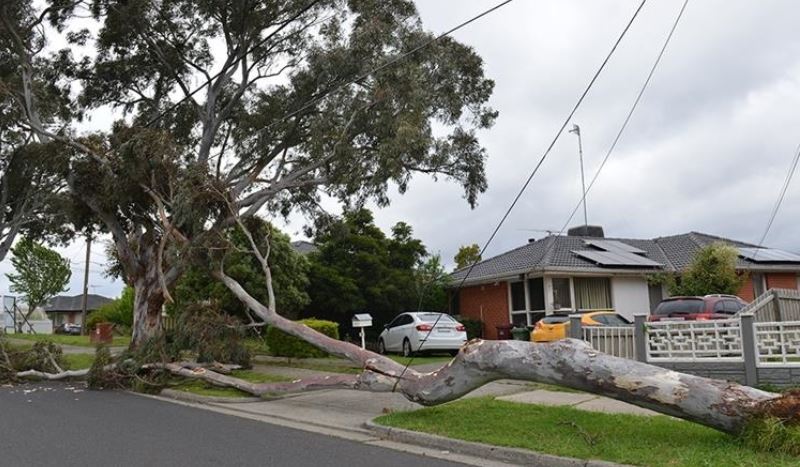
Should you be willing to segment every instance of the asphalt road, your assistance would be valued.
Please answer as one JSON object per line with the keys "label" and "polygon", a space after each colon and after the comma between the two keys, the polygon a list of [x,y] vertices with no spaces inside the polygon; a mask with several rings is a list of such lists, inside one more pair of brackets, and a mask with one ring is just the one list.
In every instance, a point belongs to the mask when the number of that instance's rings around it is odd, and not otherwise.
{"label": "asphalt road", "polygon": [[19,466],[232,466],[363,466],[378,465],[382,467],[443,466],[461,465],[322,435],[216,413],[115,391],[88,391],[77,385],[51,384],[32,384],[10,388],[0,388],[0,465]]}

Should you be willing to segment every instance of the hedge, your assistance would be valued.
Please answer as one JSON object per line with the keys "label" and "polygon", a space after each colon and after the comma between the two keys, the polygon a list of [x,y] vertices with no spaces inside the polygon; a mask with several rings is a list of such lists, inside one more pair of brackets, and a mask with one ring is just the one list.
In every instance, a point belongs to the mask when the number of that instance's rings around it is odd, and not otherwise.
{"label": "hedge", "polygon": [[467,334],[469,340],[477,338],[482,338],[483,332],[483,325],[482,321],[473,319],[465,318],[460,318],[458,321],[465,326]]}
{"label": "hedge", "polygon": [[[289,335],[271,325],[267,330],[266,334],[267,344],[271,354],[277,356],[295,358],[323,358],[328,356],[328,354],[300,339]],[[339,339],[339,333],[338,324],[334,322],[324,320],[320,320],[311,318],[298,321],[298,323],[304,324],[309,327],[325,335],[335,339]]]}

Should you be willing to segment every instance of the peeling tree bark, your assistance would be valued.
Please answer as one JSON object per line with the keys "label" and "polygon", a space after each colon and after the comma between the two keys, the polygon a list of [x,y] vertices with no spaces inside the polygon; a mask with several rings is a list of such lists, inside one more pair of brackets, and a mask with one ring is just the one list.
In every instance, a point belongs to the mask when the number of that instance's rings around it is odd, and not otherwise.
{"label": "peeling tree bark", "polygon": [[162,308],[165,300],[157,276],[157,271],[153,268],[148,268],[148,274],[135,280],[133,284],[134,292],[133,317],[133,325],[131,347],[136,348],[148,340],[158,335],[161,331],[161,320]]}

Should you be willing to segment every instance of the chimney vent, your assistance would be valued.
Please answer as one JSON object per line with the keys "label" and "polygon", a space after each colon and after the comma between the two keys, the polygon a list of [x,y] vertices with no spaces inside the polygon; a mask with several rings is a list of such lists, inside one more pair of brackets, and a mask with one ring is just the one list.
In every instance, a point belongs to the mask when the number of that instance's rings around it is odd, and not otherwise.
{"label": "chimney vent", "polygon": [[582,225],[570,228],[567,233],[568,236],[595,237],[593,238],[604,238],[604,232],[602,226],[590,225]]}

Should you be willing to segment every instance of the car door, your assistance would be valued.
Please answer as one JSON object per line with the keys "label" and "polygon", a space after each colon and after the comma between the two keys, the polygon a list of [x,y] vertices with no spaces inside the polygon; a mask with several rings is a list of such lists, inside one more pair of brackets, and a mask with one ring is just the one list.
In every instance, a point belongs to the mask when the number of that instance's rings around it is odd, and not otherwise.
{"label": "car door", "polygon": [[401,314],[391,324],[387,332],[384,342],[387,350],[396,351],[400,351],[402,348],[402,343],[408,331],[408,324],[413,323],[413,318],[407,314]]}
{"label": "car door", "polygon": [[396,350],[393,346],[393,339],[397,333],[392,332],[397,329],[396,328],[398,324],[402,317],[402,315],[398,315],[400,316],[395,317],[391,322],[387,324],[384,332],[382,336],[384,342],[384,346],[386,350]]}
{"label": "car door", "polygon": [[413,343],[411,335],[414,328],[415,324],[414,318],[408,314],[403,315],[401,320],[396,328],[395,333],[396,344],[398,350],[402,350],[402,345],[403,341],[407,338]]}

